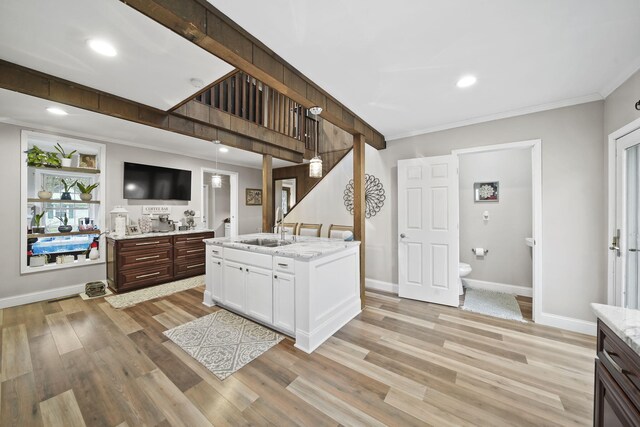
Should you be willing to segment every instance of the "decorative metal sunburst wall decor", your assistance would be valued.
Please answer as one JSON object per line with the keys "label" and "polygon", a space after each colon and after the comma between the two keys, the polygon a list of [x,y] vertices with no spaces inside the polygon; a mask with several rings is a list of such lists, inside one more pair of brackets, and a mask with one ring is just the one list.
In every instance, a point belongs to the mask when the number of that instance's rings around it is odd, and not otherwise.
{"label": "decorative metal sunburst wall decor", "polygon": [[[385,198],[385,193],[384,188],[379,179],[372,175],[365,174],[365,212],[366,218],[370,218],[378,213],[384,205]],[[345,188],[343,198],[346,209],[353,215],[354,211],[354,182],[352,178]]]}

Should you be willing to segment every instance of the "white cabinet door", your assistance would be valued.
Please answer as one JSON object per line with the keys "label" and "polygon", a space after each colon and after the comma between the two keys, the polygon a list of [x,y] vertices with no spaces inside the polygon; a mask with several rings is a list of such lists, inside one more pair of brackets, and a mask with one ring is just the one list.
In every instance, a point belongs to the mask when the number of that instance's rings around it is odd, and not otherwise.
{"label": "white cabinet door", "polygon": [[273,320],[273,295],[272,270],[250,266],[245,267],[247,297],[246,298],[246,313],[256,319],[267,323],[272,324]]}
{"label": "white cabinet door", "polygon": [[291,333],[295,333],[295,276],[290,274],[276,273],[273,280],[274,310],[274,326],[284,331]]}
{"label": "white cabinet door", "polygon": [[224,281],[223,294],[224,302],[228,307],[243,313],[246,312],[245,307],[245,283],[246,275],[244,265],[226,260],[224,262],[224,272],[223,270]]}
{"label": "white cabinet door", "polygon": [[210,282],[210,289],[211,295],[214,300],[218,302],[223,302],[223,287],[222,264],[223,260],[220,258],[211,257],[209,264],[209,270],[207,273],[207,278]]}

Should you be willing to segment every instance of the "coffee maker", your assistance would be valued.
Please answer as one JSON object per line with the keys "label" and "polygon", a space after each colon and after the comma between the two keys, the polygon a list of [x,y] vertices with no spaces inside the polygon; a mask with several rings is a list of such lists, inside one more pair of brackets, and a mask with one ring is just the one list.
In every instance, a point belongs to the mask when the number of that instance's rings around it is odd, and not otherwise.
{"label": "coffee maker", "polygon": [[169,219],[169,214],[159,214],[157,219],[152,219],[152,228],[154,232],[167,232],[175,230],[175,226],[172,220]]}

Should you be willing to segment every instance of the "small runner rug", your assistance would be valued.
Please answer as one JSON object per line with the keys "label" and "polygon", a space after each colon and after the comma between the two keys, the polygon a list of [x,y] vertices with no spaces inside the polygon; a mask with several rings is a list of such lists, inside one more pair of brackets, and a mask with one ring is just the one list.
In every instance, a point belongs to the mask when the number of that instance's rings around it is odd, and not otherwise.
{"label": "small runner rug", "polygon": [[526,322],[523,318],[520,308],[514,295],[496,292],[480,289],[466,288],[464,303],[462,309],[504,319],[517,320],[515,321]]}
{"label": "small runner rug", "polygon": [[130,307],[142,302],[161,297],[199,286],[204,286],[205,282],[205,276],[202,275],[194,277],[180,280],[139,290],[116,295],[104,298],[115,308],[123,308]]}
{"label": "small runner rug", "polygon": [[225,310],[220,310],[216,312],[164,332],[165,335],[219,378],[223,380],[256,358],[284,339],[282,335],[242,317],[236,315]]}

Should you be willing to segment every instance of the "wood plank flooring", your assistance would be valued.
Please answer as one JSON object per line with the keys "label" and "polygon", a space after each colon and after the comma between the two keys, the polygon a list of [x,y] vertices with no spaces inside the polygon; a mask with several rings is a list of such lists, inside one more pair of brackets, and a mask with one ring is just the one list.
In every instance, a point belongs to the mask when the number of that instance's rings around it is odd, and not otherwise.
{"label": "wood plank flooring", "polygon": [[162,331],[218,310],[201,305],[203,288],[196,288],[117,311],[101,299],[86,301],[76,298],[50,303],[45,302],[0,310],[0,426],[184,426],[235,425],[378,426],[387,425],[478,426],[591,425],[595,338],[557,329],[497,319],[452,308],[403,299],[382,292],[367,292],[367,308],[310,356],[296,349],[288,338],[222,382],[163,335]]}

